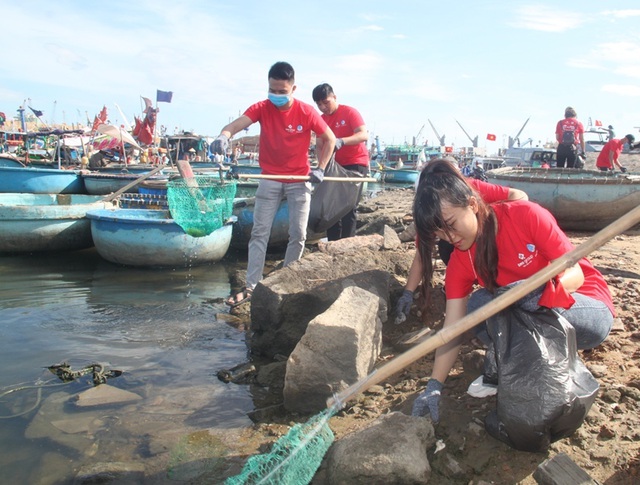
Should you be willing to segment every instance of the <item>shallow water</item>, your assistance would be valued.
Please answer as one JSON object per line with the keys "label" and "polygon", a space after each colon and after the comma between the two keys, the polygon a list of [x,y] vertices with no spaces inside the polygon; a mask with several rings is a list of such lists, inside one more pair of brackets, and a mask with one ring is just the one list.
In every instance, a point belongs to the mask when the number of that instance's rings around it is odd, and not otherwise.
{"label": "shallow water", "polygon": [[[248,426],[247,412],[253,409],[249,387],[221,383],[216,376],[216,371],[248,360],[243,332],[216,319],[216,313],[227,311],[222,300],[230,291],[228,272],[234,263],[221,263],[184,269],[151,270],[120,267],[102,260],[93,249],[65,254],[41,256],[0,256],[0,395],[0,452],[0,465],[4,483],[70,483],[80,468],[99,462],[140,462],[159,479],[177,438],[194,430],[212,428],[223,430]],[[66,385],[45,368],[63,362],[77,370],[93,363],[103,364],[107,370],[123,370],[123,375],[107,380],[109,385],[138,394],[142,398],[136,402],[82,409],[75,405],[76,395],[93,387],[89,375]],[[20,386],[28,386],[25,390],[7,393]],[[5,417],[31,410],[14,418]]]}

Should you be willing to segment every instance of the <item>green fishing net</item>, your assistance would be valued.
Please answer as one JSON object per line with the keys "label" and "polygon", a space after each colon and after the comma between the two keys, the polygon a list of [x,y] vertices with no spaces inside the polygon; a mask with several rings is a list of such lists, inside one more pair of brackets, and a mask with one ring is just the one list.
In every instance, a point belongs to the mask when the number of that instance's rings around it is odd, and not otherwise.
{"label": "green fishing net", "polygon": [[293,426],[290,431],[276,442],[269,453],[252,456],[246,463],[241,473],[226,480],[225,485],[255,485],[259,484],[272,485],[292,484],[301,485],[310,483],[334,439],[334,435],[328,425],[329,418],[335,413],[335,409],[329,409],[316,415],[305,423],[299,423]]}
{"label": "green fishing net", "polygon": [[233,201],[236,194],[236,182],[221,183],[216,177],[208,176],[197,176],[187,179],[181,178],[167,181],[167,199],[170,213],[175,222],[188,234],[193,237],[203,237],[222,227],[232,214],[233,208]]}

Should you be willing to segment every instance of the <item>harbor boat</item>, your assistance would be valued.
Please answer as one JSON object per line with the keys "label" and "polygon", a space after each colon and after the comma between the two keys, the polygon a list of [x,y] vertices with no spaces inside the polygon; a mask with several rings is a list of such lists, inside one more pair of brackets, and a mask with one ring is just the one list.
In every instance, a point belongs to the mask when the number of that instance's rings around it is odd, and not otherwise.
{"label": "harbor boat", "polygon": [[508,167],[486,172],[490,183],[498,184],[521,190],[528,194],[529,199],[548,209],[554,216],[562,229],[578,231],[598,231],[640,204],[640,176],[631,174],[608,175],[600,171],[571,169],[514,168]]}
{"label": "harbor boat", "polygon": [[25,167],[24,163],[21,162],[17,157],[12,154],[0,154],[0,167]]}
{"label": "harbor boat", "polygon": [[0,223],[2,227],[0,234],[0,253],[21,253],[65,251],[83,249],[93,246],[90,221],[86,217],[87,211],[94,209],[105,209],[113,206],[113,202],[105,202],[102,197],[76,194],[45,194],[5,193],[0,195]]}
{"label": "harbor boat", "polygon": [[588,126],[584,132],[585,150],[587,152],[598,152],[602,151],[603,147],[612,136],[612,130],[607,129],[599,126]]}
{"label": "harbor boat", "polygon": [[380,175],[380,180],[385,183],[410,184],[415,184],[418,179],[420,172],[419,170],[407,169],[389,169],[385,168],[379,171]]}
{"label": "harbor boat", "polygon": [[191,237],[172,219],[168,210],[137,209],[117,209],[115,210],[93,210],[86,213],[91,222],[91,231],[94,243],[100,256],[110,262],[129,266],[150,267],[185,267],[216,262],[223,258],[230,246],[232,235],[232,227],[231,222],[203,237]]}
{"label": "harbor boat", "polygon": [[68,170],[53,168],[36,168],[32,166],[4,166],[4,164],[0,164],[0,193],[7,193],[55,194],[86,194],[85,186],[81,174],[81,170]]}
{"label": "harbor boat", "polygon": [[[140,178],[141,173],[99,173],[91,172],[89,173],[83,173],[82,176],[87,193],[94,195],[106,195],[117,191],[136,179]],[[155,175],[146,180],[157,181],[166,180],[166,177],[161,175]],[[139,190],[137,185],[127,190],[128,192],[135,193]]]}

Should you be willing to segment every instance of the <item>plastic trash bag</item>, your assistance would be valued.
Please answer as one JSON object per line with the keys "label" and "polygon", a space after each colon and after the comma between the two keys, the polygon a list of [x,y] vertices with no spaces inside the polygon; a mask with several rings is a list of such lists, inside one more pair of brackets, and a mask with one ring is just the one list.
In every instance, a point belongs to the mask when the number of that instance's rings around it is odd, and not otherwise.
{"label": "plastic trash bag", "polygon": [[[346,214],[356,206],[360,198],[363,184],[354,180],[354,183],[346,182],[323,181],[314,190],[311,197],[308,229],[315,233],[322,233],[342,219]],[[347,170],[338,164],[332,157],[324,172],[325,177],[348,177],[356,179],[364,177],[359,173]]]}
{"label": "plastic trash bag", "polygon": [[575,330],[566,319],[551,309],[541,308],[533,313],[513,305],[487,320],[487,328],[494,347],[498,378],[497,408],[486,417],[485,426],[488,433],[518,450],[534,452],[545,452],[551,443],[570,435],[580,426],[594,401],[599,389],[598,383],[581,360],[577,352]]}

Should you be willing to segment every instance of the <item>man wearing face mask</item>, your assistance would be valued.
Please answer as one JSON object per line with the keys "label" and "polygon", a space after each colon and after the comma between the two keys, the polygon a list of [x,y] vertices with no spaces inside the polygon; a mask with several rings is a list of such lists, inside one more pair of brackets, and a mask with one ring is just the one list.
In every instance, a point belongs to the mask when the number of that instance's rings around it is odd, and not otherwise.
{"label": "man wearing face mask", "polygon": [[[334,150],[336,139],[333,133],[312,106],[292,97],[296,88],[294,67],[285,62],[276,62],[270,69],[268,75],[268,99],[253,104],[241,116],[224,127],[212,146],[212,153],[225,153],[231,137],[256,122],[260,123],[259,162],[263,175],[309,175],[311,183],[320,183],[324,175],[324,170]],[[256,285],[262,279],[268,242],[275,215],[283,197],[287,197],[289,212],[289,238],[284,261],[284,267],[299,259],[303,254],[310,208],[311,184],[304,181],[260,179],[255,198],[254,222],[249,243],[246,285],[240,292],[230,297],[226,302],[231,308],[249,300]],[[308,155],[312,130],[322,142],[318,155],[318,168],[310,170]]]}

